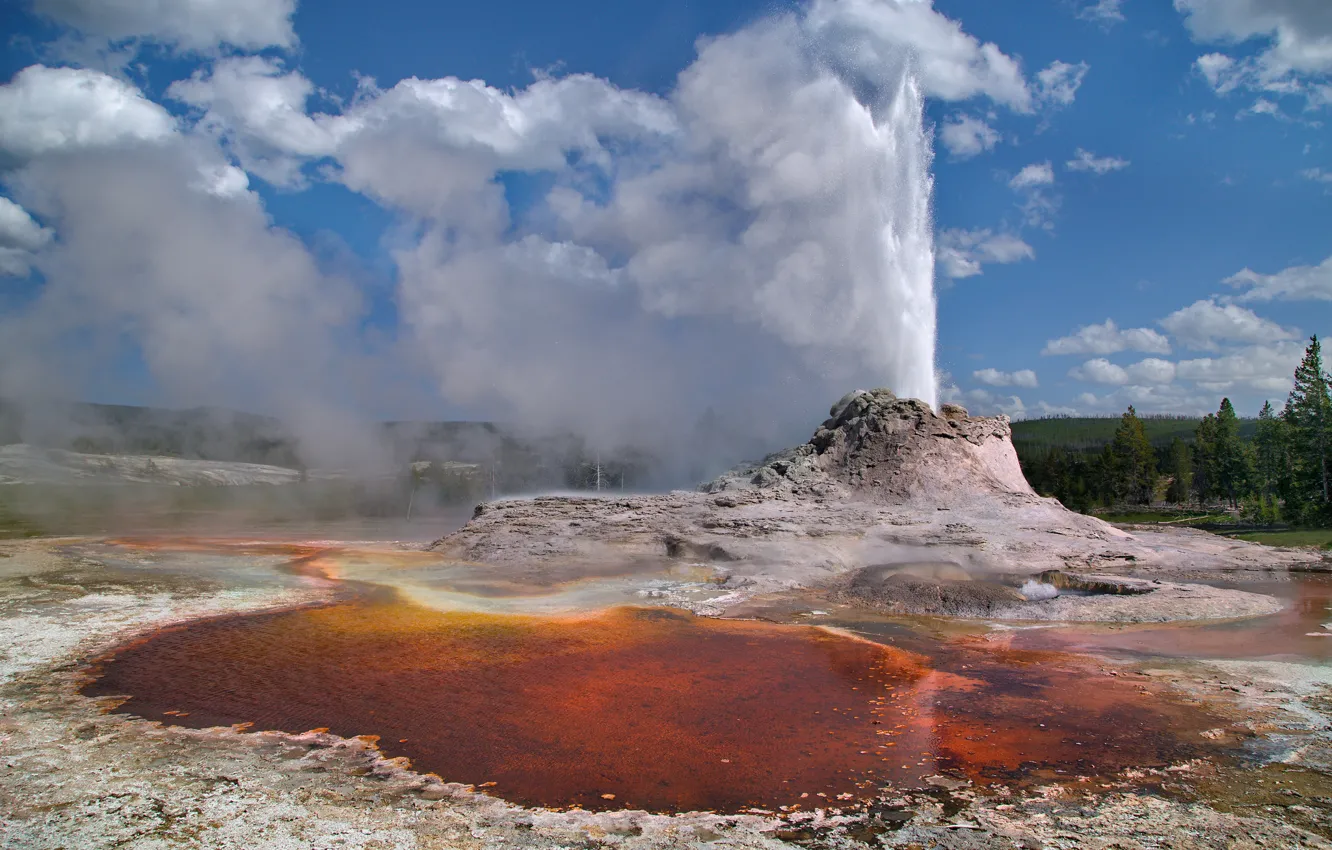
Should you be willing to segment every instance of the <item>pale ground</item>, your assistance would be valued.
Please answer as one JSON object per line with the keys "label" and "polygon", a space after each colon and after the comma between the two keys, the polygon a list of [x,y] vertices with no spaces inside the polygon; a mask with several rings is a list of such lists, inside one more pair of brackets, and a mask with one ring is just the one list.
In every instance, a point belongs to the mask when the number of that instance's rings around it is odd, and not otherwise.
{"label": "pale ground", "polygon": [[[327,582],[267,574],[280,558],[251,557],[229,577],[223,564],[189,556],[108,557],[103,547],[72,541],[0,542],[0,845],[6,848],[325,848],[678,847],[773,848],[783,846],[1000,848],[1331,847],[1332,784],[1321,770],[1329,767],[1328,697],[1332,671],[1326,663],[1259,662],[1169,663],[1142,670],[1103,662],[1105,672],[1146,674],[1170,683],[1189,699],[1206,699],[1267,747],[1268,762],[1234,773],[1194,763],[1069,789],[1049,788],[1019,793],[969,788],[942,778],[931,787],[892,793],[871,816],[831,818],[815,813],[777,817],[530,811],[381,762],[365,743],[317,735],[245,734],[172,728],[102,712],[102,705],[77,695],[82,661],[139,632],[213,613],[247,611],[310,602],[334,592]],[[1106,552],[1142,554],[1135,572],[1150,576],[1162,565],[1147,554],[1177,545],[1176,539],[1104,540]],[[956,539],[976,534],[939,522],[906,527],[914,541],[964,548]],[[1217,559],[1263,567],[1263,550],[1211,543]],[[831,558],[856,549],[848,540],[823,543],[812,537],[801,545],[826,546]],[[792,582],[789,562],[753,572]],[[780,521],[753,511],[734,516],[755,526]],[[1172,793],[1161,796],[1133,793],[1142,783],[1162,784]],[[780,529],[753,535],[755,547],[768,546]],[[902,545],[875,531],[871,544]]]}

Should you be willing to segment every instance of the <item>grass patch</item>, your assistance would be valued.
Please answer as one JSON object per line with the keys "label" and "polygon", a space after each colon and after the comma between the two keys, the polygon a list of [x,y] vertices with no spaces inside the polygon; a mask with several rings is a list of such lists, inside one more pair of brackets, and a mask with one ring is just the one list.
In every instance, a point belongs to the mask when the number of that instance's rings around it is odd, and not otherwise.
{"label": "grass patch", "polygon": [[1306,529],[1302,530],[1270,531],[1249,532],[1231,535],[1237,539],[1280,547],[1317,547],[1324,550],[1332,551],[1332,529]]}

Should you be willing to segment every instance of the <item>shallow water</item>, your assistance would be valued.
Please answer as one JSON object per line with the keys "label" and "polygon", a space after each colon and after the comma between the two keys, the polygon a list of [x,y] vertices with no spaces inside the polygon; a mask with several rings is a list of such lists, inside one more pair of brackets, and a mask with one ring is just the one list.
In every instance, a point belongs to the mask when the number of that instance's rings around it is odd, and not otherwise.
{"label": "shallow water", "polygon": [[1293,574],[1288,581],[1230,585],[1216,584],[1275,596],[1285,602],[1287,607],[1273,616],[1204,624],[1183,622],[1170,624],[1060,627],[1021,630],[1012,637],[1012,646],[1021,648],[1182,658],[1262,659],[1332,664],[1332,629],[1324,624],[1332,625],[1332,574]]}
{"label": "shallow water", "polygon": [[[1014,649],[963,632],[941,637],[903,623],[855,624],[867,639],[808,626],[699,618],[671,608],[620,607],[559,617],[427,608],[385,584],[401,572],[417,588],[433,571],[456,569],[427,553],[341,549],[329,543],[191,540],[121,542],[128,551],[231,553],[239,560],[286,554],[286,571],[312,581],[335,582],[346,598],[319,608],[207,620],[160,631],[109,656],[85,694],[130,696],[121,710],[165,723],[197,727],[240,724],[297,733],[323,727],[343,736],[376,735],[386,756],[406,756],[416,769],[475,786],[514,802],[557,807],[738,811],[751,807],[824,807],[869,798],[886,786],[915,786],[937,772],[1005,783],[1112,776],[1127,767],[1158,766],[1222,751],[1198,733],[1221,723],[1203,710],[1174,702],[1153,685],[1110,678],[1093,661],[1067,652]],[[556,596],[568,589],[556,582],[547,591]],[[376,583],[345,580],[374,574]]]}

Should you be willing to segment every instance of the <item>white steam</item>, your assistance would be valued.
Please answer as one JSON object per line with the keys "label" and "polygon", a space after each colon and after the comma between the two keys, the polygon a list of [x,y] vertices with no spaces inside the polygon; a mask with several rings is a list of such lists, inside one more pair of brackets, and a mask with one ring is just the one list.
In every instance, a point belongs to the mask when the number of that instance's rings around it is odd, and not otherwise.
{"label": "white steam", "polygon": [[[936,402],[931,145],[922,99],[984,97],[1022,113],[1039,104],[1015,60],[968,35],[922,0],[816,0],[805,11],[762,19],[738,32],[700,42],[699,54],[666,96],[624,89],[591,75],[543,76],[522,90],[500,90],[481,81],[407,79],[385,89],[368,80],[334,113],[309,110],[316,86],[271,57],[223,55],[166,92],[193,112],[180,122],[125,82],[88,70],[29,68],[0,90],[0,167],[7,194],[55,237],[26,246],[17,270],[35,269],[44,283],[0,324],[0,397],[41,390],[110,397],[127,361],[147,374],[159,403],[224,405],[281,414],[338,452],[356,431],[350,418],[483,417],[578,431],[600,442],[665,446],[668,434],[698,453],[696,423],[743,414],[742,436],[770,444],[806,434],[822,408],[853,386],[889,386],[899,394]],[[298,190],[322,179],[381,204],[401,222],[389,238],[394,316],[388,332],[365,330],[366,283],[317,257],[306,242],[272,225],[248,175]]]}
{"label": "white steam", "polygon": [[1033,579],[1025,582],[1019,590],[1027,600],[1032,601],[1048,600],[1059,596],[1059,590],[1055,585],[1044,583]]}

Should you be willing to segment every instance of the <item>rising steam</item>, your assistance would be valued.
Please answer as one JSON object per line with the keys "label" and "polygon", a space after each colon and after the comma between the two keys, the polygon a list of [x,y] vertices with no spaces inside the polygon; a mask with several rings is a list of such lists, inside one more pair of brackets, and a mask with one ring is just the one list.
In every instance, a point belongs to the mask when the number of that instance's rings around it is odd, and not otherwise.
{"label": "rising steam", "polygon": [[[3,177],[14,199],[56,234],[27,258],[45,282],[0,325],[0,396],[50,392],[107,399],[134,373],[135,398],[165,404],[207,404],[259,410],[291,420],[324,464],[354,451],[359,421],[390,418],[493,418],[541,430],[572,429],[604,445],[633,443],[662,453],[739,452],[805,435],[825,404],[855,386],[889,386],[900,394],[936,402],[931,140],[922,109],[925,93],[958,99],[984,93],[1021,111],[1031,107],[1017,64],[916,0],[878,3],[828,0],[700,43],[698,55],[665,96],[626,90],[591,75],[541,76],[524,90],[502,91],[478,81],[408,79],[384,89],[367,80],[335,113],[309,110],[313,84],[273,59],[245,55],[219,59],[166,92],[191,112],[181,121],[128,84],[91,71],[33,66],[0,89],[0,146],[11,168]],[[392,299],[374,295],[375,281],[272,225],[246,173],[292,189],[325,180],[372,199],[400,220],[387,242],[393,264]],[[962,77],[912,45],[915,30],[946,46]],[[394,320],[366,328],[367,304],[375,298],[393,303]]]}

